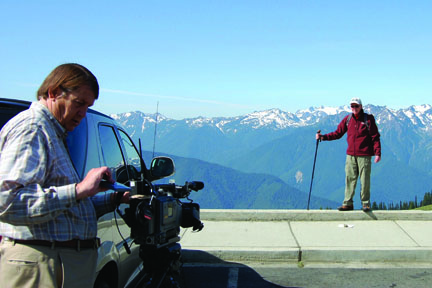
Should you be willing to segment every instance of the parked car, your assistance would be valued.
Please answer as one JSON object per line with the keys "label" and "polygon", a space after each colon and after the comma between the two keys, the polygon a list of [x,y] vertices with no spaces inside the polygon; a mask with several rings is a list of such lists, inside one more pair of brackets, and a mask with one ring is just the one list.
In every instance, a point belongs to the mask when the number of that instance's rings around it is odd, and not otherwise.
{"label": "parked car", "polygon": [[[137,150],[128,134],[110,117],[94,110],[89,109],[86,117],[74,131],[68,134],[67,143],[70,155],[78,175],[82,180],[89,170],[96,167],[106,166],[110,167],[117,182],[125,183],[137,177],[136,173],[140,173],[141,167]],[[98,219],[98,236],[101,240],[101,245],[98,251],[97,274],[94,288],[113,288],[124,287],[135,275],[139,275],[139,267],[142,262],[139,256],[139,245],[134,244],[130,237],[130,229],[119,216],[112,213],[108,213]],[[10,119],[30,106],[31,102],[0,98],[0,129]],[[127,253],[124,246],[125,241],[130,248],[131,254]],[[128,205],[122,204],[119,208],[123,212]],[[112,193],[112,191],[107,191],[106,193]]]}

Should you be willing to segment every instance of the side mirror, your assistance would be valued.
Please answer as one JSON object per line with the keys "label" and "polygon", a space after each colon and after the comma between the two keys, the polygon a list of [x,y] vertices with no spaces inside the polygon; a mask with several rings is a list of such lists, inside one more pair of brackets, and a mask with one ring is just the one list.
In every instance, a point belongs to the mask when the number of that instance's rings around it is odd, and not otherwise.
{"label": "side mirror", "polygon": [[174,162],[171,158],[167,157],[155,157],[151,162],[150,168],[150,172],[152,176],[152,181],[155,180],[161,179],[172,175],[175,173],[175,169]]}

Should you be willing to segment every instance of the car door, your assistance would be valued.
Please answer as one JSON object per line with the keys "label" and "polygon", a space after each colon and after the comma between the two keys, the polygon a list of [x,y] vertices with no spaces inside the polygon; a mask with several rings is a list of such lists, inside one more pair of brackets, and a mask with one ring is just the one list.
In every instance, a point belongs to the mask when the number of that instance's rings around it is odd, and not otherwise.
{"label": "car door", "polygon": [[[107,166],[111,169],[113,177],[117,182],[128,185],[129,181],[139,179],[140,175],[140,165],[139,156],[133,144],[128,135],[123,130],[119,130],[117,126],[107,123],[103,123],[98,126],[101,148],[103,165]],[[130,276],[130,273],[134,271],[142,261],[138,256],[139,245],[133,244],[133,240],[130,237],[130,229],[118,215],[114,214],[114,219],[112,224],[117,229],[112,229],[113,233],[113,241],[117,244],[117,248],[119,252],[119,283],[125,283]],[[127,243],[133,253],[130,256],[123,247],[123,243]],[[120,213],[124,214],[128,204],[123,204],[118,207]]]}

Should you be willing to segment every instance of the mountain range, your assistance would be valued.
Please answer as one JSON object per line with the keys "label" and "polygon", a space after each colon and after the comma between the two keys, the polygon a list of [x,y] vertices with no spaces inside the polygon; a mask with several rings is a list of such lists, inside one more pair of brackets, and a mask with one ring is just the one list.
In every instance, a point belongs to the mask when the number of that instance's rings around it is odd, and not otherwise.
{"label": "mountain range", "polygon": [[[144,151],[154,151],[155,155],[175,155],[183,165],[177,169],[176,181],[199,180],[206,182],[206,192],[199,196],[201,202],[204,196],[212,200],[206,208],[239,208],[236,201],[250,199],[242,202],[241,208],[305,208],[311,182],[312,168],[316,146],[315,134],[318,129],[325,133],[334,131],[342,118],[350,112],[348,105],[339,107],[315,107],[291,113],[276,109],[255,112],[237,117],[218,117],[212,118],[200,117],[177,120],[171,119],[159,114],[147,114],[139,111],[112,115],[125,129],[135,141],[140,137]],[[366,112],[374,115],[381,135],[382,153],[382,162],[373,165],[371,200],[386,203],[412,200],[416,197],[422,198],[425,193],[431,190],[432,158],[432,105],[425,104],[396,110],[381,106],[365,105]],[[313,183],[311,208],[334,208],[342,201],[344,192],[344,171],[346,143],[345,137],[337,141],[325,141],[319,142]],[[284,200],[282,206],[253,199],[273,199],[279,203]],[[354,199],[359,206],[359,194]],[[245,183],[242,185],[232,185],[235,183]],[[207,171],[206,176],[200,172]],[[235,196],[227,196],[226,192]]]}

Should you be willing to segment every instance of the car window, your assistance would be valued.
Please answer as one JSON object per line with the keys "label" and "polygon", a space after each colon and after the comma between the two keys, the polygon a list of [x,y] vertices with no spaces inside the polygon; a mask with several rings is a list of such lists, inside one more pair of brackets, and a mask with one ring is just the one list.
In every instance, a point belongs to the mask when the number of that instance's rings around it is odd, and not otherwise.
{"label": "car window", "polygon": [[141,166],[140,157],[137,150],[129,136],[123,131],[119,129],[119,134],[122,142],[125,149],[126,159],[127,164],[133,167],[129,167],[129,176],[134,179],[138,179],[140,178]]}
{"label": "car window", "polygon": [[125,164],[121,148],[115,132],[114,127],[106,125],[99,125],[99,133],[100,141],[102,149],[102,157],[105,165],[111,169],[113,178],[118,182],[122,183],[126,183],[129,178],[127,170]]}

